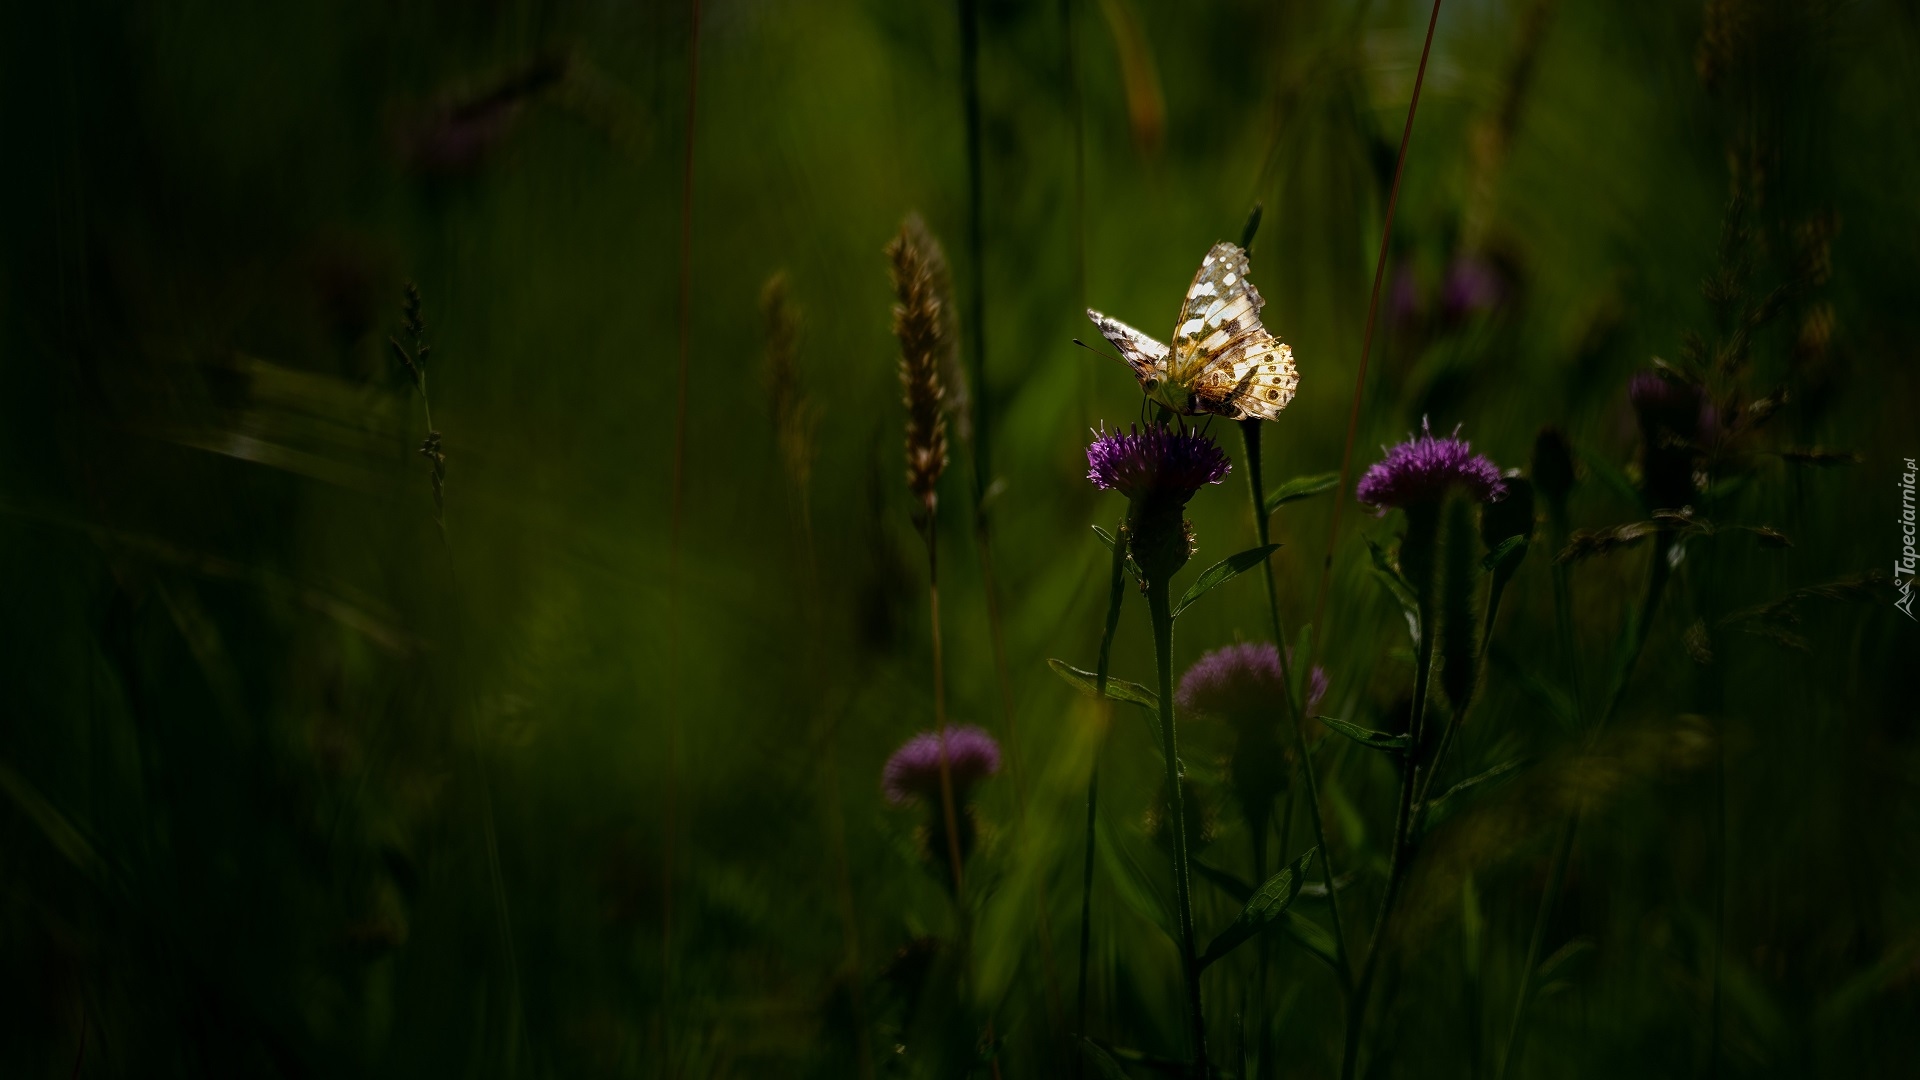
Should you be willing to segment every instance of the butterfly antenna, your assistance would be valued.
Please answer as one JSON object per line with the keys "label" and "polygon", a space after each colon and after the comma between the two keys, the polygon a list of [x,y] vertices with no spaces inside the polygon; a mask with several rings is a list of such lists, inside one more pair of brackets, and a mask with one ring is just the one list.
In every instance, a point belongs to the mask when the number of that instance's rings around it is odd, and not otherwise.
{"label": "butterfly antenna", "polygon": [[1090,352],[1116,361],[1125,364],[1126,362],[1116,355],[1109,353],[1088,345],[1082,340],[1078,338],[1073,338],[1072,343]]}

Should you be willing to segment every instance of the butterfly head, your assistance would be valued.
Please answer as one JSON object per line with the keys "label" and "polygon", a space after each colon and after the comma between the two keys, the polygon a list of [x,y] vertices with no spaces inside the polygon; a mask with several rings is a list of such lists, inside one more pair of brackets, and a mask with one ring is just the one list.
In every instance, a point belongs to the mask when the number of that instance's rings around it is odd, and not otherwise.
{"label": "butterfly head", "polygon": [[1142,388],[1151,399],[1181,415],[1195,415],[1200,412],[1197,396],[1190,385],[1184,384],[1163,375],[1159,375],[1142,380]]}

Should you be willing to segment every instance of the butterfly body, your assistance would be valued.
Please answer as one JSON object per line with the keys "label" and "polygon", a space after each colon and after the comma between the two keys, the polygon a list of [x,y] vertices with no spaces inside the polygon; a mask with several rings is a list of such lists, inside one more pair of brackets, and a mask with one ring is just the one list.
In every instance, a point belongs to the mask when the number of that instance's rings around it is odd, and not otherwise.
{"label": "butterfly body", "polygon": [[1170,345],[1089,308],[1088,315],[1136,375],[1144,391],[1155,401],[1180,415],[1219,415],[1232,419],[1248,418],[1273,419],[1291,402],[1299,382],[1291,348],[1268,333],[1259,319],[1264,300],[1247,279],[1248,260],[1244,251],[1231,243],[1216,244],[1204,259],[1184,299]]}

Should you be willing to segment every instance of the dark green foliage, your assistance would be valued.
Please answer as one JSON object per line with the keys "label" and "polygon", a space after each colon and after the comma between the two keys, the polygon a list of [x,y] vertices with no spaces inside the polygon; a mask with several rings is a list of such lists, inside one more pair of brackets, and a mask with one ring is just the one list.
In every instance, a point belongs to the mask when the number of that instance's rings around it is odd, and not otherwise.
{"label": "dark green foliage", "polygon": [[1202,967],[1215,963],[1243,943],[1266,929],[1287,913],[1306,881],[1306,873],[1316,851],[1311,849],[1266,881],[1247,901],[1244,908],[1230,925],[1210,941],[1200,961]]}
{"label": "dark green foliage", "polygon": [[1215,564],[1197,576],[1173,608],[1173,615],[1177,617],[1210,590],[1262,564],[1281,544],[1270,544],[1237,553]]}
{"label": "dark green foliage", "polygon": [[[0,36],[0,601],[0,1077],[882,1078],[1168,1076],[1191,1046],[1171,861],[1150,828],[1168,785],[1152,634],[1117,498],[1085,483],[1087,431],[1150,421],[1127,369],[1073,347],[1088,303],[1161,338],[1207,245],[1246,238],[1267,326],[1296,351],[1299,397],[1255,439],[1268,480],[1251,500],[1243,442],[1213,421],[1235,471],[1162,521],[1172,605],[1225,565],[1169,643],[1172,674],[1232,642],[1291,642],[1295,699],[1324,666],[1327,722],[1275,708],[1237,772],[1226,724],[1179,715],[1177,785],[1195,805],[1192,915],[1207,948],[1287,855],[1317,849],[1288,907],[1204,972],[1209,1061],[1240,1080],[1339,1076],[1349,995],[1385,897],[1405,789],[1407,858],[1354,1071],[1372,1079],[1903,1076],[1920,1056],[1920,749],[1912,675],[1920,629],[1899,607],[1902,486],[1920,395],[1913,4],[1734,0],[1533,0],[1443,7],[1401,186],[1366,379],[1354,399],[1380,228],[1429,4],[976,3],[968,64],[955,4],[704,2],[690,130],[691,4],[95,3],[5,4]],[[964,813],[966,907],[944,889],[932,806],[889,807],[878,776],[889,751],[935,720],[926,568],[900,466],[902,407],[883,246],[913,209],[946,244],[957,308],[937,520],[947,715],[991,731],[1006,754]],[[1355,503],[1357,473],[1426,417],[1533,486],[1483,510],[1467,545]],[[1626,390],[1636,372],[1698,385],[1713,409],[1705,438],[1677,411],[1644,431]],[[1405,747],[1423,644],[1436,652],[1422,755]],[[688,342],[685,455],[675,484],[680,297]],[[791,321],[759,307],[776,271]],[[1354,475],[1335,488],[1352,415]]]}

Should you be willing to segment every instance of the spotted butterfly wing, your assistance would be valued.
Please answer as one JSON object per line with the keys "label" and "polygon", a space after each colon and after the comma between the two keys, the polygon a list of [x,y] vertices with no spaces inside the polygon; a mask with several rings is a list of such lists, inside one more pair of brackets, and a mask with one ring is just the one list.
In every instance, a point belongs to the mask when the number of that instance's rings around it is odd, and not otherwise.
{"label": "spotted butterfly wing", "polygon": [[1119,352],[1144,387],[1150,389],[1168,376],[1167,361],[1170,351],[1167,345],[1128,325],[1092,309],[1087,309],[1087,315],[1105,337]]}
{"label": "spotted butterfly wing", "polygon": [[1259,320],[1264,301],[1248,279],[1249,261],[1244,251],[1232,243],[1216,243],[1205,258],[1188,291],[1175,330],[1168,368],[1171,381],[1191,388],[1198,410],[1235,418],[1274,419],[1291,402],[1299,382],[1291,348],[1273,337]]}

